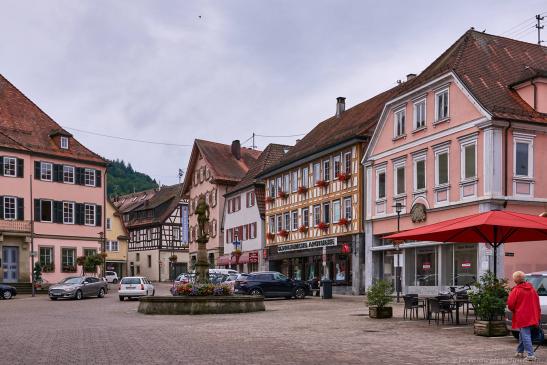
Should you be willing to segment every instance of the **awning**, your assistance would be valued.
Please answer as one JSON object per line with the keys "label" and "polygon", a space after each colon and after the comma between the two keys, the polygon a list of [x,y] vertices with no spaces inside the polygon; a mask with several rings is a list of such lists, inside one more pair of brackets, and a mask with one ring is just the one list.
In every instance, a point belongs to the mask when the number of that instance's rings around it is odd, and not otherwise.
{"label": "awning", "polygon": [[[217,258],[217,266],[236,265],[236,257],[231,255],[224,255]],[[239,258],[239,264],[244,264],[249,263],[249,252],[243,252]]]}

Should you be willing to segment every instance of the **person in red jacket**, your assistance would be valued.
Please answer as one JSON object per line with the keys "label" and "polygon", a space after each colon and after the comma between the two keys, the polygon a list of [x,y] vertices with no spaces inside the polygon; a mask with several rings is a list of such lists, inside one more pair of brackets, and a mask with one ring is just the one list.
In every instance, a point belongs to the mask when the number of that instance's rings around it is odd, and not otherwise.
{"label": "person in red jacket", "polygon": [[510,293],[507,303],[509,310],[513,313],[512,318],[512,329],[520,329],[519,342],[517,349],[516,357],[524,358],[524,351],[527,351],[527,355],[526,360],[532,361],[536,360],[533,349],[531,337],[531,332],[532,328],[538,326],[540,322],[541,313],[539,297],[536,291],[532,285],[525,281],[525,274],[521,271],[516,271],[513,275],[513,279],[516,285]]}

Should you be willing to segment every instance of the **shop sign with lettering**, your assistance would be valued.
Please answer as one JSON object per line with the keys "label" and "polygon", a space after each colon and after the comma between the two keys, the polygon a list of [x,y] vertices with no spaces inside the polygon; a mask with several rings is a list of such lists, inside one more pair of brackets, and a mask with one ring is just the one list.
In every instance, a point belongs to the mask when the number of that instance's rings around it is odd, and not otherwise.
{"label": "shop sign with lettering", "polygon": [[318,248],[336,246],[337,244],[337,237],[329,238],[319,240],[299,242],[290,244],[280,245],[277,248],[278,253],[288,252],[293,251]]}

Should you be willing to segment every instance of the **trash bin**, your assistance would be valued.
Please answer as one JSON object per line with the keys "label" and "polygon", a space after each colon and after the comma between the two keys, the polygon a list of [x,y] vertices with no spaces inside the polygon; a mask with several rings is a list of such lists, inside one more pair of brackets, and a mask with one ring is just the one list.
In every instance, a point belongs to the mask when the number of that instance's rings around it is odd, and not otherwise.
{"label": "trash bin", "polygon": [[332,281],[328,279],[324,279],[326,280],[321,280],[320,287],[320,295],[322,299],[332,299]]}

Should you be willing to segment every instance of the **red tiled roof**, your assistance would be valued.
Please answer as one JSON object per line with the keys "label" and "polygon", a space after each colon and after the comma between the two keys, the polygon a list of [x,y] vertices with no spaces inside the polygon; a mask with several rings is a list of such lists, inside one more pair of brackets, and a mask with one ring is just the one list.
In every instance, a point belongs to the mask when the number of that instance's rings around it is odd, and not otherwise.
{"label": "red tiled roof", "polygon": [[238,161],[231,152],[231,145],[224,144],[205,140],[196,139],[193,147],[183,185],[183,192],[187,193],[191,185],[193,173],[193,169],[199,153],[204,158],[211,170],[211,173],[214,180],[234,185],[240,182],[259,156],[261,151],[249,149],[241,146],[241,157]]}
{"label": "red tiled roof", "polygon": [[382,93],[347,110],[338,118],[334,116],[320,123],[292,148],[288,154],[276,165],[266,170],[264,175],[284,166],[351,139],[363,137],[372,134],[386,102],[426,83],[441,75],[451,71],[455,73],[481,105],[495,118],[522,121],[547,122],[547,115],[538,112],[521,99],[517,92],[512,89],[511,85],[531,77],[544,75],[547,71],[547,48],[539,45],[478,32],[471,29],[465,33],[422,72],[414,78]]}
{"label": "red tiled roof", "polygon": [[70,135],[59,125],[0,74],[0,146],[50,155],[61,158],[76,159],[92,163],[107,164],[104,159],[88,149],[71,137],[68,150],[64,150],[50,137],[51,133]]}

